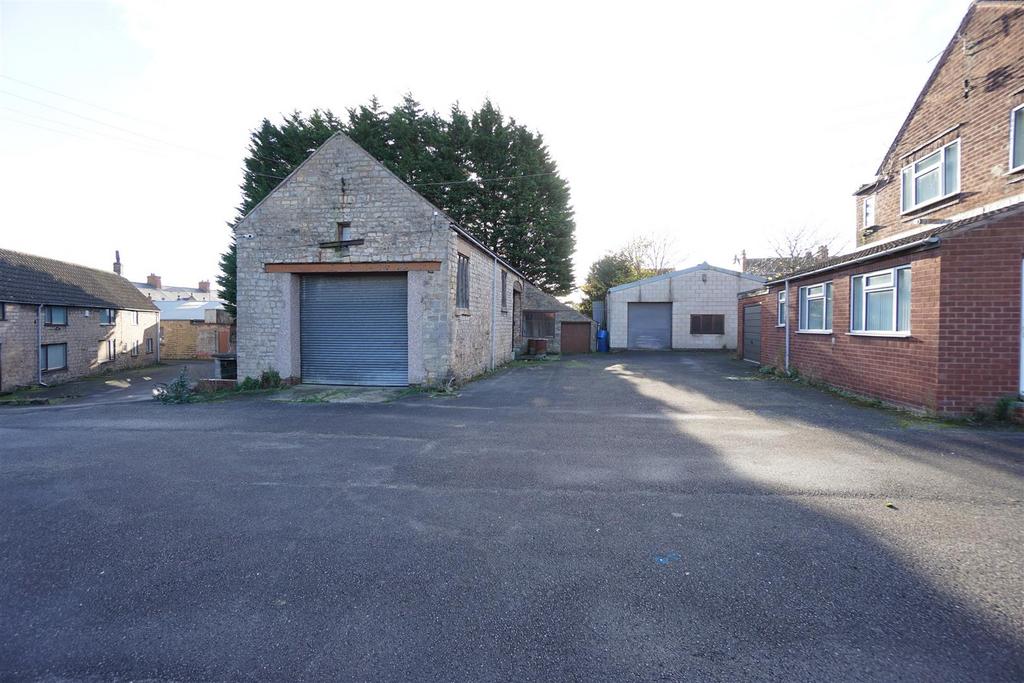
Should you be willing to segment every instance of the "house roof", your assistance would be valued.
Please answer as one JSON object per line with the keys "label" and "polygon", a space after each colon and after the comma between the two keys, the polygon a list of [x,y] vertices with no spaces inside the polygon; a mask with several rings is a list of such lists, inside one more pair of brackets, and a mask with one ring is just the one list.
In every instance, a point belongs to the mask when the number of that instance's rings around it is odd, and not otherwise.
{"label": "house roof", "polygon": [[202,301],[219,301],[215,292],[209,290],[203,291],[198,288],[179,286],[167,286],[156,288],[146,282],[133,282],[132,284],[144,295],[148,298],[155,301],[195,300]]}
{"label": "house roof", "polygon": [[523,297],[523,311],[532,311],[554,312],[563,314],[563,319],[581,322],[594,322],[591,318],[584,315],[568,305],[560,301],[552,295],[545,292],[527,281]]}
{"label": "house roof", "polygon": [[223,304],[218,301],[165,300],[154,302],[161,312],[161,320],[205,320],[205,310],[224,310]]}
{"label": "house roof", "polygon": [[807,262],[808,257],[767,257],[763,258],[747,258],[745,261],[745,273],[758,276],[762,278],[770,278],[787,271],[795,269],[802,264]]}
{"label": "house roof", "polygon": [[828,259],[819,264],[800,269],[775,278],[765,284],[771,285],[823,272],[827,272],[855,262],[868,261],[893,253],[921,247],[936,246],[940,241],[942,236],[950,233],[964,231],[983,226],[994,219],[1018,213],[1024,213],[1024,201],[987,212],[970,216],[931,228],[926,227],[899,238],[870,244],[860,249]]}
{"label": "house roof", "polygon": [[765,279],[756,275],[731,270],[709,265],[705,262],[695,266],[658,275],[613,287],[608,290],[609,293],[620,291],[634,287],[669,279],[692,272],[703,271],[713,271],[746,279],[756,283],[764,283]]}
{"label": "house roof", "polygon": [[[1000,6],[1024,8],[1023,0],[972,0],[971,4],[953,35],[945,48],[898,131],[888,149],[884,155],[876,172],[876,176],[884,176],[886,163],[896,148],[910,124],[928,92],[938,76],[975,13],[976,9],[980,6]],[[876,180],[859,188],[855,194],[860,194],[879,181]]]}
{"label": "house roof", "polygon": [[126,279],[111,272],[0,248],[0,301],[15,303],[154,311],[159,310]]}
{"label": "house roof", "polygon": [[359,150],[399,183],[405,187],[422,201],[433,208],[448,221],[449,228],[466,239],[489,255],[525,281],[529,282],[528,278],[506,260],[487,247],[459,225],[441,209],[433,204],[411,186],[395,174],[384,164],[343,132],[337,131],[326,140],[311,154],[304,160],[248,212],[233,228],[236,234],[249,217],[265,202],[289,181],[295,175],[318,154],[335,140],[344,140]]}

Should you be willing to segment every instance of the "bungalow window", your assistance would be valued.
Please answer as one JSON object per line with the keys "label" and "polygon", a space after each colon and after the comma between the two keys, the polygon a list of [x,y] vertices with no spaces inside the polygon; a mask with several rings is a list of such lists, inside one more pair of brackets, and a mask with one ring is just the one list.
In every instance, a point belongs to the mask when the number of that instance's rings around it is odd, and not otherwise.
{"label": "bungalow window", "polygon": [[778,294],[777,303],[777,327],[785,327],[787,315],[786,306],[786,292],[783,288]]}
{"label": "bungalow window", "polygon": [[1010,162],[1010,171],[1024,170],[1024,105],[1020,105],[1011,112],[1011,129]]}
{"label": "bungalow window", "polygon": [[528,311],[524,313],[524,336],[528,338],[544,338],[553,339],[555,336],[555,312],[533,311]]}
{"label": "bungalow window", "polygon": [[100,325],[114,325],[116,322],[117,311],[114,309],[102,309],[100,313]]}
{"label": "bungalow window", "polygon": [[458,253],[457,271],[456,296],[456,308],[468,309],[470,305],[469,286],[469,257]]}
{"label": "bungalow window", "polygon": [[851,332],[862,334],[890,334],[902,335],[909,334],[910,327],[911,273],[910,265],[851,277],[851,307],[852,311]]}
{"label": "bungalow window", "polygon": [[725,316],[722,314],[694,314],[690,316],[690,335],[720,335],[724,334],[724,322]]}
{"label": "bungalow window", "polygon": [[41,345],[40,350],[40,368],[44,371],[50,371],[63,370],[67,368],[67,343],[61,343],[59,344],[51,344]]}
{"label": "bungalow window", "polygon": [[833,288],[832,282],[815,285],[800,287],[798,294],[799,309],[798,314],[798,332],[817,332],[828,333],[832,331]]}
{"label": "bungalow window", "polygon": [[63,306],[46,306],[44,309],[44,321],[46,325],[61,326],[67,326],[67,308]]}
{"label": "bungalow window", "polygon": [[901,212],[906,213],[935,202],[959,192],[960,158],[960,141],[957,140],[904,168],[901,174]]}

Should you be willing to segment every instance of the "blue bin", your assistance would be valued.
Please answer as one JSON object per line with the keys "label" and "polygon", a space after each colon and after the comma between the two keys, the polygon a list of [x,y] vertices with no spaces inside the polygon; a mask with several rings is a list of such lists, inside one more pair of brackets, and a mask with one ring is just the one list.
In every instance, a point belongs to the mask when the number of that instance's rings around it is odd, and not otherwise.
{"label": "blue bin", "polygon": [[609,352],[609,345],[608,332],[605,330],[599,330],[597,333],[597,348],[598,352]]}

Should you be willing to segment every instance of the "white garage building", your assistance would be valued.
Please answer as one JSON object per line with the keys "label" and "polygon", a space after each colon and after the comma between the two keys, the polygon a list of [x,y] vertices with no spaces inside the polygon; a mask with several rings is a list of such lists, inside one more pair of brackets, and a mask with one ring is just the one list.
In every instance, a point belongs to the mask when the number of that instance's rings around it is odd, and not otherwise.
{"label": "white garage building", "polygon": [[737,349],[737,294],[760,287],[764,278],[712,266],[705,262],[696,266],[613,287],[607,293],[607,326],[611,349]]}

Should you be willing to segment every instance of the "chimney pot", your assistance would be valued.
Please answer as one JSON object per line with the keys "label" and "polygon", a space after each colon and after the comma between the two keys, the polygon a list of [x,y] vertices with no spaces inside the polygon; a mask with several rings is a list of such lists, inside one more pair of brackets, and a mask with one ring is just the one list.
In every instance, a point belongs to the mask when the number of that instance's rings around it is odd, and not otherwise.
{"label": "chimney pot", "polygon": [[200,292],[208,293],[210,290],[210,281],[206,280],[203,280],[199,282],[198,288]]}
{"label": "chimney pot", "polygon": [[161,277],[152,273],[147,276],[147,285],[156,289],[162,289]]}

